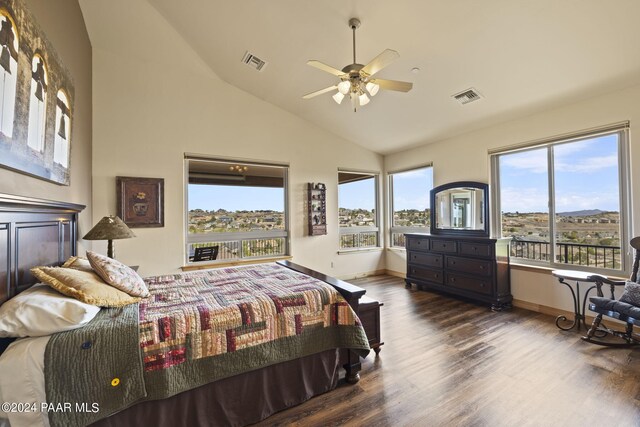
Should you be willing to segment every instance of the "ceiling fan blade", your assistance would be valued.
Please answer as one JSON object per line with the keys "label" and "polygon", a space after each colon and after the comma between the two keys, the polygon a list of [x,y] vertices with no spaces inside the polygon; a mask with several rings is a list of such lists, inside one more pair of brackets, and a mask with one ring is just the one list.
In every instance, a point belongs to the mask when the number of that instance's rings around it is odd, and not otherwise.
{"label": "ceiling fan blade", "polygon": [[319,69],[323,71],[327,72],[336,76],[342,76],[346,74],[342,71],[328,65],[316,60],[310,60],[306,63],[309,65]]}
{"label": "ceiling fan blade", "polygon": [[363,67],[361,71],[365,73],[370,76],[375,74],[387,66],[392,62],[399,58],[399,54],[396,50],[387,49],[384,51]]}
{"label": "ceiling fan blade", "polygon": [[333,90],[337,89],[337,85],[335,85],[307,94],[302,97],[304,99],[309,99]]}
{"label": "ceiling fan blade", "polygon": [[413,83],[408,82],[391,80],[381,79],[372,79],[371,82],[379,85],[381,89],[388,90],[398,91],[403,92],[407,92],[412,89]]}

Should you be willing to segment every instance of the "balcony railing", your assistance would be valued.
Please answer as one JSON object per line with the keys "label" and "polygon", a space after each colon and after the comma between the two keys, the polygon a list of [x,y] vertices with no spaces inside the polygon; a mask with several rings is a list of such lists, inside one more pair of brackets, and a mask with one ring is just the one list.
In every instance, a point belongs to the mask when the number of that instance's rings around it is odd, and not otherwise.
{"label": "balcony railing", "polygon": [[378,246],[378,231],[365,230],[357,231],[350,228],[340,228],[340,249],[355,249],[374,248]]}
{"label": "balcony railing", "polygon": [[[555,246],[555,262],[557,263],[613,269],[622,269],[621,247],[617,246],[598,245],[558,242]],[[512,239],[511,246],[511,257],[545,261],[549,261],[551,256],[550,243],[546,242]]]}
{"label": "balcony railing", "polygon": [[188,235],[187,250],[189,260],[191,263],[196,247],[219,246],[217,260],[235,260],[247,258],[256,258],[282,256],[287,255],[287,246],[286,231],[273,231],[275,232],[248,233],[201,233]]}
{"label": "balcony railing", "polygon": [[405,235],[404,233],[400,233],[392,232],[391,235],[391,246],[394,247],[405,247],[406,243]]}

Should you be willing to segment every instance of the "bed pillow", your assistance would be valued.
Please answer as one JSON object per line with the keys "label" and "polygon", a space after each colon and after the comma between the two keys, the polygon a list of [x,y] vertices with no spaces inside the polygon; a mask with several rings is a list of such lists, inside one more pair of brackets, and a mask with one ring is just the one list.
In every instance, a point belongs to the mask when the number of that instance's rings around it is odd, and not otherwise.
{"label": "bed pillow", "polygon": [[94,318],[101,309],[96,306],[87,304],[73,298],[66,296],[43,284],[37,284],[12,298],[0,306],[0,337],[29,337],[43,336],[79,328],[83,326]]}
{"label": "bed pillow", "polygon": [[30,270],[39,280],[63,294],[74,298],[88,304],[105,307],[119,307],[139,302],[140,298],[133,297],[107,284],[94,272],[70,268],[54,267],[37,267]]}
{"label": "bed pillow", "polygon": [[619,301],[628,303],[629,304],[640,307],[640,284],[634,282],[628,281],[625,283],[624,292],[620,297]]}
{"label": "bed pillow", "polygon": [[117,289],[133,296],[147,298],[150,294],[147,287],[142,278],[132,269],[126,265],[116,260],[94,252],[87,251],[87,257],[94,271],[107,283]]}
{"label": "bed pillow", "polygon": [[75,256],[71,256],[61,267],[89,271],[93,271],[88,259]]}

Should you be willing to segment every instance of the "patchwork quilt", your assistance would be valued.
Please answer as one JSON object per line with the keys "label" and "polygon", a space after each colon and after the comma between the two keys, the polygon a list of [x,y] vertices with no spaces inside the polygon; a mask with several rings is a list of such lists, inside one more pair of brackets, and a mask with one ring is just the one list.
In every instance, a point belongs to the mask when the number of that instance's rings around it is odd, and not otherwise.
{"label": "patchwork quilt", "polygon": [[[184,274],[160,276],[144,279],[152,295],[140,303],[120,309],[105,309],[86,327],[52,336],[45,357],[45,374],[48,402],[98,402],[101,409],[98,413],[69,414],[65,412],[50,414],[51,425],[86,425],[139,401],[165,398],[216,380],[270,365],[334,348],[350,348],[365,357],[369,349],[367,338],[356,314],[338,292],[330,285],[277,264],[260,264],[248,266],[208,270]],[[82,371],[75,375],[64,374],[78,369]]]}

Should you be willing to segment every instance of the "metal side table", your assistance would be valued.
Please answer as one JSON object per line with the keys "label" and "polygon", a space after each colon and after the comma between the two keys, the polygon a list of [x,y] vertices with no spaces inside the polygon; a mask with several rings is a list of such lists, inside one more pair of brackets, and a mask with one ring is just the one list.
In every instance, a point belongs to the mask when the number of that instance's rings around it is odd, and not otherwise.
{"label": "metal side table", "polygon": [[[570,270],[553,270],[552,275],[558,278],[559,282],[565,285],[570,289],[573,299],[575,316],[570,326],[566,327],[560,325],[560,322],[570,322],[564,314],[557,317],[555,323],[558,328],[565,331],[575,328],[579,331],[582,324],[588,330],[589,326],[585,322],[585,316],[586,302],[590,291],[596,288],[596,285],[590,286],[584,294],[584,299],[581,300],[580,287],[580,282],[587,283],[592,283],[596,282],[590,277],[597,276],[596,274],[587,272]],[[575,283],[575,291],[573,286],[571,282]]]}

